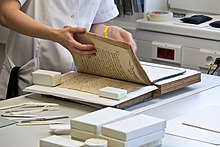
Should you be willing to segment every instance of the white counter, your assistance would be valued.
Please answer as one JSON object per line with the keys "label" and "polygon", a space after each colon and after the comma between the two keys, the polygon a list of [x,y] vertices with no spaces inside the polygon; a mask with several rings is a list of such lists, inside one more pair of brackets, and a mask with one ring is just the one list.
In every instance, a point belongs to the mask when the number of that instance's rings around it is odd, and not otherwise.
{"label": "white counter", "polygon": [[[207,76],[203,75],[202,82],[183,89],[179,91],[172,92],[163,96],[155,97],[155,99],[149,101],[132,107],[129,111],[138,112],[154,116],[168,120],[182,115],[207,106],[214,104],[220,104],[219,94],[220,86],[220,77],[212,76]],[[39,140],[46,137],[51,135],[49,132],[49,128],[47,125],[25,126],[20,126],[13,125],[0,129],[0,141],[2,147],[12,147],[16,146],[29,147],[39,147]],[[24,96],[0,102],[0,107],[14,104],[18,104],[24,102],[52,102],[60,104],[60,110],[51,112],[42,112],[41,115],[61,115],[65,114],[72,118],[91,112],[97,110],[96,108],[60,99],[56,98],[46,97],[43,98],[39,96],[28,98]],[[203,147],[216,147],[216,146],[192,140],[174,136],[166,134],[162,144],[163,147],[169,147],[173,146],[184,147],[192,147],[196,146]],[[64,122],[68,123],[69,119]],[[4,113],[0,110],[0,114]],[[145,103],[149,103],[146,106]]]}

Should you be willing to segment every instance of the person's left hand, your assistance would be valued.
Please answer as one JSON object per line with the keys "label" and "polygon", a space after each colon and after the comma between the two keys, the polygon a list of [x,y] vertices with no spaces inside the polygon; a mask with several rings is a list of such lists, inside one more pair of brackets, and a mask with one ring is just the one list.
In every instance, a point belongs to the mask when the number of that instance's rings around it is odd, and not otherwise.
{"label": "person's left hand", "polygon": [[113,39],[125,42],[131,45],[132,48],[135,53],[137,51],[137,47],[135,41],[134,41],[131,33],[119,27],[115,26],[110,26],[108,33],[109,38],[113,38]]}

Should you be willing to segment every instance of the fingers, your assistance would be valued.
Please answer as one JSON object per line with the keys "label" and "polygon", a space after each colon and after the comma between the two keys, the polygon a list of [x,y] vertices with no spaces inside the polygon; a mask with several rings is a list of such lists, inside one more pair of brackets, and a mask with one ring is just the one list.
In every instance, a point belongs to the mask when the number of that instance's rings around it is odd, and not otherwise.
{"label": "fingers", "polygon": [[64,26],[64,28],[69,30],[69,32],[74,34],[77,33],[81,33],[79,34],[84,33],[86,32],[86,28],[76,27]]}
{"label": "fingers", "polygon": [[64,40],[68,40],[67,41],[66,45],[63,46],[65,47],[72,53],[81,54],[79,55],[95,56],[96,54],[96,49],[95,49],[93,44],[83,44],[75,40],[74,37],[75,34],[81,34],[86,32],[86,29],[85,28],[75,27],[66,26],[65,25],[64,30],[69,33],[66,34],[70,34],[70,36],[66,35],[69,36],[66,38],[69,38]]}
{"label": "fingers", "polygon": [[83,50],[75,48],[72,48],[70,51],[71,53],[78,54],[85,56],[96,56],[96,50],[89,51],[87,50]]}
{"label": "fingers", "polygon": [[89,55],[93,56],[96,55],[96,49],[95,49],[93,44],[82,44],[76,41],[77,40],[72,40],[72,44],[74,44],[68,48],[70,52],[79,54],[84,55]]}
{"label": "fingers", "polygon": [[132,48],[135,53],[137,50],[137,46],[132,36],[132,34],[126,31],[123,31],[121,36],[123,37],[120,37],[120,40],[126,42],[131,45]]}
{"label": "fingers", "polygon": [[82,44],[78,42],[76,42],[75,46],[74,46],[70,48],[69,49],[70,52],[72,53],[76,53],[81,55],[94,56],[96,55],[96,50],[92,44]]}
{"label": "fingers", "polygon": [[130,44],[132,48],[135,53],[137,52],[137,46],[135,42],[134,41]]}
{"label": "fingers", "polygon": [[127,41],[131,46],[134,52],[138,51],[137,50],[137,46],[136,43],[133,39],[132,35],[129,35],[127,39]]}
{"label": "fingers", "polygon": [[109,32],[109,36],[114,39],[125,42],[131,45],[132,48],[135,53],[137,49],[137,47],[135,41],[134,41],[131,33],[119,27],[115,26],[111,26]]}

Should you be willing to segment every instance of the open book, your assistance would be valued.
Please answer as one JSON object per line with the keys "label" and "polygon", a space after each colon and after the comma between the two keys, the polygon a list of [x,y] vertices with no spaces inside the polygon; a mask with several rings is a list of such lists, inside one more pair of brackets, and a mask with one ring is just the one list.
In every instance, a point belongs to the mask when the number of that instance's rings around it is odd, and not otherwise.
{"label": "open book", "polygon": [[124,42],[118,41],[100,36],[88,32],[84,34],[79,34],[75,36],[77,41],[86,44],[93,43],[97,51],[97,55],[94,57],[83,56],[78,54],[72,54],[77,68],[77,73],[73,74],[72,77],[67,80],[61,84],[61,87],[66,88],[82,91],[89,92],[97,95],[98,90],[104,87],[109,86],[118,88],[127,89],[129,93],[138,89],[144,85],[151,85],[155,82],[181,74],[186,71],[181,69],[163,67],[149,64],[142,66],[138,59],[136,55],[133,51],[130,45]]}
{"label": "open book", "polygon": [[[90,43],[94,44],[98,54],[94,57],[83,56],[76,54],[72,54],[77,68],[77,72],[63,73],[60,85],[53,87],[38,85],[33,85],[25,88],[25,91],[54,96],[81,102],[85,103],[98,104],[106,106],[113,106],[121,108],[135,104],[152,97],[152,95],[159,95],[173,91],[198,82],[201,80],[200,72],[191,70],[144,62],[140,62],[129,44],[103,37],[90,33],[83,34],[79,34],[75,36],[78,41],[82,43]],[[117,100],[101,97],[99,95],[99,90],[107,86],[122,89],[126,89],[128,93],[126,97]]]}

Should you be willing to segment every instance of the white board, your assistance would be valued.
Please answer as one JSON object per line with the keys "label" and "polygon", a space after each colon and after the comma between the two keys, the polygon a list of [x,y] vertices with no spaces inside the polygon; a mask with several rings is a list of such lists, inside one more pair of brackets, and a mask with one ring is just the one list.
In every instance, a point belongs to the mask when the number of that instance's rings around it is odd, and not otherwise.
{"label": "white board", "polygon": [[[212,129],[216,130],[216,125],[211,124],[207,126],[206,124],[204,127],[204,124],[200,122],[196,122],[196,125],[198,125],[198,127],[188,126],[190,125],[184,125],[183,123],[189,122],[190,119],[192,124],[193,123],[195,123],[192,120],[192,115],[195,115],[195,113],[197,118],[198,113],[202,114],[203,110],[199,110],[199,111],[189,114],[167,121],[166,135],[167,134],[186,138],[203,142],[216,145],[220,145],[220,133],[214,132],[215,131],[210,131],[207,129],[214,130]],[[204,109],[206,112],[205,114],[204,112],[204,117],[210,117],[208,116],[207,116],[211,109],[212,112],[216,110],[216,108],[212,107],[208,107],[210,108]],[[216,112],[216,117],[218,114],[218,112]],[[205,121],[209,121],[210,123],[210,119]],[[200,111],[202,112],[199,112]],[[215,123],[215,120],[214,121]],[[206,129],[203,129],[204,128]]]}

